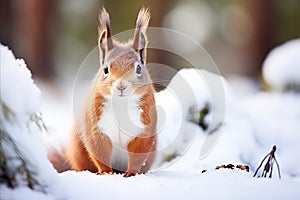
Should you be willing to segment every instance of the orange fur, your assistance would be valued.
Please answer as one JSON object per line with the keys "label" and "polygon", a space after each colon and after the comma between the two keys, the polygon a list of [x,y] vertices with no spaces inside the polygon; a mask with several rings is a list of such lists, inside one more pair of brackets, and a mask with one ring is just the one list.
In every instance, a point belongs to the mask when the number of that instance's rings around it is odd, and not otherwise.
{"label": "orange fur", "polygon": [[96,172],[98,170],[92,162],[88,155],[87,149],[84,146],[82,142],[76,129],[74,127],[71,134],[71,137],[70,142],[68,145],[65,154],[66,159],[70,166],[70,170],[71,169],[78,171],[88,170],[92,172]]}
{"label": "orange fur", "polygon": [[47,156],[49,160],[52,164],[55,169],[60,173],[70,169],[71,166],[70,165],[65,158],[64,153],[60,152],[56,149],[52,147],[49,147],[48,150],[48,154]]}
{"label": "orange fur", "polygon": [[[145,33],[149,20],[150,16],[147,10],[143,8],[140,12],[137,21],[136,31],[133,40],[125,44],[119,43],[111,38],[110,22],[108,13],[103,9],[99,16],[99,43],[101,67],[94,80],[90,91],[88,95],[84,111],[82,115],[82,119],[76,122],[72,131],[71,138],[64,155],[66,161],[71,169],[78,171],[87,170],[101,174],[112,174],[114,166],[111,165],[111,160],[113,145],[111,139],[105,132],[101,132],[99,128],[99,122],[103,117],[103,111],[104,107],[112,96],[118,91],[118,83],[123,81],[123,84],[128,84],[128,91],[132,90],[134,95],[139,98],[139,108],[143,111],[140,115],[140,120],[144,126],[143,131],[133,138],[127,143],[128,161],[128,166],[124,176],[127,177],[147,172],[151,167],[155,154],[157,140],[156,131],[156,123],[157,119],[156,112],[153,85],[144,63],[146,59],[146,49],[147,41]],[[140,77],[135,70],[137,63],[143,67],[143,73]],[[105,75],[103,71],[105,67],[109,67],[109,74]],[[54,167],[60,168],[57,162]],[[60,172],[67,169],[56,169]]]}

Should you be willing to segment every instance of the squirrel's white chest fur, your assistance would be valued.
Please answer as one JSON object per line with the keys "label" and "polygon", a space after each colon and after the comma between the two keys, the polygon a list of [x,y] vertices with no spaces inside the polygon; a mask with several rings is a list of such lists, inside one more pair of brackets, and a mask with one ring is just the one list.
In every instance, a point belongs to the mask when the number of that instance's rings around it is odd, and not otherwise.
{"label": "squirrel's white chest fur", "polygon": [[100,132],[105,134],[109,137],[111,141],[113,146],[111,158],[112,167],[119,170],[126,170],[128,161],[128,157],[127,146],[130,141],[137,136],[142,133],[145,127],[141,120],[141,113],[144,112],[140,109],[139,102],[140,104],[139,98],[134,97],[130,98],[122,97],[115,97],[106,101],[102,109],[102,113],[100,119],[98,123],[98,128]]}

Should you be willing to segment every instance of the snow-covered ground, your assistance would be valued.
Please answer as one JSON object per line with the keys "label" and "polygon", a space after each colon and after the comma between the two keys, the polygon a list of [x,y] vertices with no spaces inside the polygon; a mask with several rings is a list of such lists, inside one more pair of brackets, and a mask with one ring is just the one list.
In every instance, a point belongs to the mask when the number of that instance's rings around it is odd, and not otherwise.
{"label": "snow-covered ground", "polygon": [[[11,189],[1,183],[0,199],[118,199],[134,199],[138,198],[147,199],[300,199],[300,162],[299,158],[300,146],[300,94],[292,91],[284,93],[278,90],[267,92],[255,90],[256,86],[248,82],[235,81],[230,83],[239,85],[231,85],[223,78],[202,70],[184,69],[177,74],[171,82],[168,89],[155,95],[159,108],[159,152],[155,169],[149,173],[128,178],[124,178],[120,175],[107,175],[99,176],[86,171],[82,172],[67,171],[58,175],[46,160],[45,153],[41,153],[34,157],[34,161],[38,167],[39,176],[47,186],[46,193],[35,191],[23,186]],[[44,138],[44,142],[59,147],[67,142],[69,130],[73,119],[72,108],[72,82],[57,84],[64,85],[59,92],[42,83],[38,84],[42,94],[42,101],[41,110],[49,132]],[[273,145],[277,145],[276,157],[279,163],[282,179],[278,178],[276,166],[274,165],[273,178],[253,178],[254,171],[266,154],[270,152]],[[223,83],[224,97],[217,100],[213,99],[208,82],[221,81]],[[293,73],[300,70],[299,62],[291,62],[289,56],[275,49],[277,53],[276,59],[282,55],[281,62],[290,64],[285,69]],[[199,118],[198,114],[207,104],[210,109],[204,120],[208,124],[219,125],[204,130],[195,123]],[[250,168],[250,172],[243,171],[238,169],[223,169],[215,170],[216,165],[229,164],[247,164]],[[27,141],[23,143],[25,152],[29,148],[40,152],[45,152],[46,146]],[[1,100],[2,100],[2,82],[9,80],[2,78],[3,70],[6,66],[2,64],[3,52],[1,48]],[[201,156],[204,144],[210,144],[207,156]],[[165,157],[171,155],[177,156],[173,161],[162,163]],[[264,76],[271,76],[272,66],[267,65],[268,70],[264,70]],[[274,88],[283,88],[286,86],[279,84],[292,84],[281,80]],[[224,108],[215,113],[212,108],[223,104]],[[238,88],[243,94],[244,99],[237,94],[234,88]],[[218,128],[210,137],[207,131]],[[248,87],[251,92],[249,95],[244,95]],[[183,91],[181,89],[183,85],[189,86]],[[37,154],[29,150],[29,155]],[[5,76],[15,77],[6,73]],[[201,170],[207,170],[204,174]],[[274,69],[278,69],[277,65]]]}
{"label": "snow-covered ground", "polygon": [[139,198],[147,200],[160,199],[252,199],[299,199],[299,181],[293,180],[261,179],[253,178],[250,174],[225,170],[202,174],[199,171],[191,170],[193,172],[166,170],[160,171],[132,177],[127,179],[119,175],[110,175],[100,176],[87,172],[67,172],[63,173],[53,187],[55,190],[53,195],[44,195],[25,188],[19,188],[13,191],[6,188],[1,188],[2,192],[2,199],[70,199],[74,200],[91,199],[135,199]]}

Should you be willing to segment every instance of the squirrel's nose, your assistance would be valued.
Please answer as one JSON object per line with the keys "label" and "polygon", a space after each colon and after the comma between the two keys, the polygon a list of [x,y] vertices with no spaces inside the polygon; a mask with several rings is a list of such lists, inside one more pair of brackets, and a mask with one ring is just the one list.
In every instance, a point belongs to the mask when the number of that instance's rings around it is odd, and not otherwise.
{"label": "squirrel's nose", "polygon": [[121,86],[117,86],[117,89],[121,91],[125,90],[127,87],[128,86],[122,86],[124,85]]}
{"label": "squirrel's nose", "polygon": [[116,88],[121,91],[125,90],[127,87],[127,85],[121,81],[117,84]]}

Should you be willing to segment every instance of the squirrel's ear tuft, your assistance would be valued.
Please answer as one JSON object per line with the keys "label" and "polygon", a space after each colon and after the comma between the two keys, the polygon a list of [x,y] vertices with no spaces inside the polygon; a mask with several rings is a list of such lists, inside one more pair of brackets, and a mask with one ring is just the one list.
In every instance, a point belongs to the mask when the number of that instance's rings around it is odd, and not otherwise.
{"label": "squirrel's ear tuft", "polygon": [[113,44],[111,32],[109,15],[103,6],[102,10],[100,10],[98,18],[98,45],[100,53],[100,63],[103,64],[105,59],[107,52],[113,48]]}
{"label": "squirrel's ear tuft", "polygon": [[146,30],[148,26],[150,18],[150,14],[148,9],[145,9],[143,6],[139,12],[136,23],[136,27],[133,40],[133,48],[138,52],[140,56],[141,62],[143,65],[145,62],[146,56],[147,38],[146,34]]}

